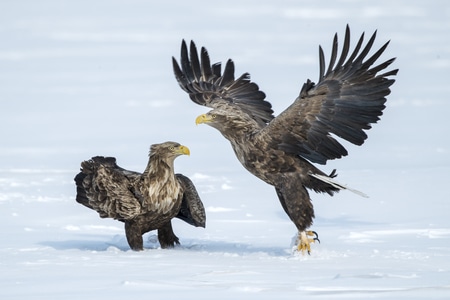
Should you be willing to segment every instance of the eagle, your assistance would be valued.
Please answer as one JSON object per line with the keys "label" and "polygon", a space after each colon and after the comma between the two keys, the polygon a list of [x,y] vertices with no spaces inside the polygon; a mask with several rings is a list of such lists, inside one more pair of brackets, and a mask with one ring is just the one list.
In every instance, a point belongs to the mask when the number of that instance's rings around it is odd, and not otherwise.
{"label": "eagle", "polygon": [[174,174],[174,161],[178,156],[191,154],[189,148],[171,141],[151,145],[148,164],[143,173],[136,172],[127,170],[118,166],[114,157],[95,156],[88,160],[81,163],[81,172],[74,178],[77,189],[76,201],[81,204],[98,212],[101,218],[111,218],[124,222],[127,241],[131,249],[137,251],[143,250],[143,234],[153,230],[158,230],[158,238],[161,248],[170,248],[179,243],[179,239],[173,232],[171,220],[176,217],[196,227],[205,227],[206,220],[204,207],[193,183],[189,178],[181,174]]}
{"label": "eagle", "polygon": [[356,145],[362,145],[367,138],[366,130],[379,120],[385,108],[386,96],[390,94],[390,87],[394,82],[393,76],[397,74],[398,69],[386,70],[394,61],[395,57],[378,64],[377,60],[387,48],[389,41],[368,57],[376,37],[376,30],[364,46],[364,32],[360,37],[354,49],[350,52],[350,30],[347,24],[341,53],[338,58],[338,43],[337,32],[334,36],[330,60],[326,66],[323,49],[319,45],[319,81],[315,83],[308,79],[301,88],[299,94],[292,104],[275,117],[270,103],[257,84],[251,81],[249,73],[244,73],[239,78],[234,77],[235,67],[231,58],[226,63],[222,73],[221,63],[211,64],[208,52],[203,46],[198,54],[195,43],[191,40],[189,52],[185,40],[182,41],[180,63],[172,56],[174,74],[181,89],[185,91],[193,102],[213,109],[196,118],[196,124],[206,124],[216,129],[230,142],[236,156],[241,163],[249,172],[274,187],[282,207],[298,231],[296,251],[311,253],[311,243],[319,241],[317,232],[310,230],[315,214],[308,190],[331,195],[341,190],[350,190],[358,192],[336,181],[336,171],[327,174],[317,168],[313,163],[324,165],[329,160],[337,159],[347,155],[347,151],[339,141],[340,138]]}

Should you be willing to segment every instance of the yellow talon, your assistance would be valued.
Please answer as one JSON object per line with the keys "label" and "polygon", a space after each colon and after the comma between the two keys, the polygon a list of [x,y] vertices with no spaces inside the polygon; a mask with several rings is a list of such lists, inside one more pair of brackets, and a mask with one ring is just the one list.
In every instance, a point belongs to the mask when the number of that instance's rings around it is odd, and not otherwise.
{"label": "yellow talon", "polygon": [[[310,255],[311,247],[310,249],[310,244],[315,242],[316,241],[321,242],[318,238],[318,234],[314,231],[302,231],[298,233],[297,247],[297,251],[302,252],[302,255],[306,250],[309,255]],[[313,238],[308,238],[310,237],[315,237]]]}

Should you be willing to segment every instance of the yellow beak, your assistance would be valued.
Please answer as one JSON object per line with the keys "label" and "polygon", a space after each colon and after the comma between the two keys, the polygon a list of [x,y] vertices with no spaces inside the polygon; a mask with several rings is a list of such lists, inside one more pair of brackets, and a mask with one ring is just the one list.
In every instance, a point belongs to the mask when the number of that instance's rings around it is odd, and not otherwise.
{"label": "yellow beak", "polygon": [[180,145],[178,149],[178,153],[182,155],[190,155],[190,152],[189,148],[183,145]]}
{"label": "yellow beak", "polygon": [[196,125],[204,123],[208,123],[208,122],[212,121],[212,117],[208,115],[204,114],[202,114],[197,117],[195,121]]}

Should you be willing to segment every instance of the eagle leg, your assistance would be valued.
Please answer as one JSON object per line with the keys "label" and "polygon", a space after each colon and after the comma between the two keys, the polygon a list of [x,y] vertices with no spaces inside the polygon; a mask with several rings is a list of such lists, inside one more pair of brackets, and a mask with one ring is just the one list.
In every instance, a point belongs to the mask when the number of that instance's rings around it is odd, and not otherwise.
{"label": "eagle leg", "polygon": [[[320,243],[320,241],[318,237],[318,234],[314,231],[302,231],[298,233],[297,246],[297,251],[304,253],[306,250],[309,256],[311,250],[310,245],[311,243],[315,243],[316,241]],[[309,237],[314,237],[312,238]]]}
{"label": "eagle leg", "polygon": [[125,221],[125,231],[127,240],[129,245],[132,250],[137,251],[142,251],[143,249],[143,240],[141,231],[139,227],[135,222],[129,221]]}
{"label": "eagle leg", "polygon": [[160,243],[160,245],[162,249],[168,248],[172,248],[176,245],[180,244],[178,237],[174,234],[171,223],[171,221],[169,221],[159,228],[158,229],[158,239]]}

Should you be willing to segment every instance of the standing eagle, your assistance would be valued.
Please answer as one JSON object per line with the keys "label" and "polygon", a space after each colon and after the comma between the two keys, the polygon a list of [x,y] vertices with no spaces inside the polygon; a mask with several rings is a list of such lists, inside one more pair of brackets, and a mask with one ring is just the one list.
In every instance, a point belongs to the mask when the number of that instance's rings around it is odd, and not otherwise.
{"label": "standing eagle", "polygon": [[167,142],[160,144],[155,144],[150,147],[149,161],[144,172],[140,173],[126,170],[118,166],[114,157],[107,157],[97,156],[81,163],[81,172],[75,178],[77,189],[76,201],[81,204],[98,212],[101,218],[112,218],[124,222],[127,241],[132,250],[143,250],[143,234],[152,230],[158,230],[158,238],[161,248],[167,248],[179,244],[179,240],[172,230],[171,220],[175,217],[179,218],[196,227],[205,227],[205,213],[203,205],[193,184],[190,179],[183,175],[174,173],[174,159],[181,155],[189,155],[191,151],[186,147],[174,142]]}
{"label": "standing eagle", "polygon": [[318,84],[313,83],[308,79],[301,89],[299,95],[289,107],[275,118],[269,102],[265,100],[265,95],[246,73],[235,79],[233,61],[228,59],[222,74],[220,62],[212,65],[207,51],[204,47],[200,52],[200,60],[194,42],[190,42],[190,54],[184,40],[182,41],[180,64],[173,57],[173,65],[175,76],[181,88],[189,94],[191,100],[198,104],[212,108],[212,110],[197,117],[196,124],[205,123],[219,130],[225,138],[229,140],[238,159],[248,171],[268,184],[273,185],[283,208],[298,230],[297,251],[310,251],[310,244],[318,239],[317,233],[307,230],[313,223],[314,211],[307,189],[332,195],[336,192],[349,188],[332,179],[336,176],[335,169],[329,176],[317,168],[312,163],[324,164],[329,160],[340,158],[348,154],[346,149],[338,142],[334,135],[357,145],[362,145],[368,136],[364,131],[371,128],[371,124],[377,122],[385,107],[386,96],[390,94],[390,87],[395,81],[388,77],[396,75],[398,70],[384,71],[396,58],[390,59],[378,65],[374,64],[389,44],[388,42],[372,55],[367,57],[376,37],[376,31],[363,48],[364,33],[349,56],[350,44],[350,31],[347,25],[342,51],[338,59],[338,48],[337,33],[334,38],[330,62],[326,68],[323,50],[319,47],[320,74]]}

